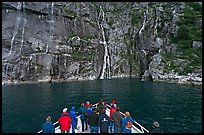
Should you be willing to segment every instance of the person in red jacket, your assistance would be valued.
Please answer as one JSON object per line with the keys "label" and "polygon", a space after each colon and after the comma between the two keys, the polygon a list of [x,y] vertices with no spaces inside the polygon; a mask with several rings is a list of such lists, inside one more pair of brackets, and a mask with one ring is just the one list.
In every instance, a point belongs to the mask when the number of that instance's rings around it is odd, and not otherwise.
{"label": "person in red jacket", "polygon": [[58,121],[60,125],[61,133],[66,133],[64,132],[69,133],[71,127],[71,123],[72,121],[70,117],[68,111],[67,113],[67,108],[64,108],[63,111],[62,115],[61,113],[59,120],[58,118]]}
{"label": "person in red jacket", "polygon": [[90,103],[91,102],[87,101],[85,106],[87,111],[88,108],[90,108]]}
{"label": "person in red jacket", "polygon": [[110,133],[112,133],[113,127],[115,129],[114,125],[114,121],[112,117],[113,113],[116,112],[116,104],[112,104],[111,108],[110,109]]}

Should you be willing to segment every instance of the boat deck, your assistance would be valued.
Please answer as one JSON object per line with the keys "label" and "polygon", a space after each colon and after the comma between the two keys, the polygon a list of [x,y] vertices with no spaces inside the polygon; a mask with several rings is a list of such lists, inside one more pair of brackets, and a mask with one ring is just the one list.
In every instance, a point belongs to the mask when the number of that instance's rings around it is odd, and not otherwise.
{"label": "boat deck", "polygon": [[[132,133],[146,133],[150,132],[138,123],[136,121],[134,124],[133,122]],[[89,128],[83,132],[82,131],[82,124],[80,118],[80,116],[77,116],[78,122],[77,129],[75,129],[75,133],[90,133],[90,132]],[[60,127],[58,122],[55,122],[54,125],[55,125],[56,129],[55,127],[55,133],[61,133]],[[109,116],[110,114],[110,105],[107,104],[106,114]],[[70,133],[72,133],[72,127],[70,130]],[[120,113],[124,116],[124,115],[121,111]],[[39,133],[43,132],[42,131],[42,130],[38,132]],[[57,125],[59,126],[56,127],[56,124]]]}

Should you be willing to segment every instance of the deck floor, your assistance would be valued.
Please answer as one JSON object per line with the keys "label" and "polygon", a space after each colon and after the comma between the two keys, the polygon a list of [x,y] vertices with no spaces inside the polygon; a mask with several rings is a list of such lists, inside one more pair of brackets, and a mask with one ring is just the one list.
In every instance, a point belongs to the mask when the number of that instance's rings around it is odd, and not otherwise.
{"label": "deck floor", "polygon": [[[76,118],[78,118],[78,122],[77,129],[75,129],[75,133],[86,133],[90,133],[89,126],[87,131],[86,129],[84,132],[82,132],[82,124],[79,116]],[[139,129],[133,125],[132,132],[133,133],[139,133]],[[61,129],[60,131],[59,126],[55,128],[55,133],[61,133]],[[108,109],[106,109],[106,113],[109,117],[110,113],[110,110]],[[72,127],[70,130],[70,133],[72,133]]]}

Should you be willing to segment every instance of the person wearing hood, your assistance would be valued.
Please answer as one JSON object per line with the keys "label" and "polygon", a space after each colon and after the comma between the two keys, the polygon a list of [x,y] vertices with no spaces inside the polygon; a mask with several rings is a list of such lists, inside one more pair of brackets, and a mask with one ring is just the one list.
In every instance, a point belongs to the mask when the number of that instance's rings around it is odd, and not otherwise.
{"label": "person wearing hood", "polygon": [[72,133],[75,133],[75,129],[77,128],[78,120],[76,117],[75,107],[73,106],[71,109],[69,114],[71,119],[72,119]]}
{"label": "person wearing hood", "polygon": [[154,121],[152,127],[152,128],[150,132],[151,133],[162,133],[164,132],[160,129],[159,124],[157,121]]}
{"label": "person wearing hood", "polygon": [[114,133],[121,133],[122,127],[122,123],[123,117],[121,113],[120,112],[120,108],[118,107],[116,107],[116,111],[113,113],[112,118],[114,121]]}
{"label": "person wearing hood", "polygon": [[60,125],[61,133],[66,133],[64,132],[69,133],[71,126],[72,119],[70,117],[68,111],[67,113],[67,108],[64,108],[63,111],[62,115],[61,113],[59,120],[58,118],[58,121]]}

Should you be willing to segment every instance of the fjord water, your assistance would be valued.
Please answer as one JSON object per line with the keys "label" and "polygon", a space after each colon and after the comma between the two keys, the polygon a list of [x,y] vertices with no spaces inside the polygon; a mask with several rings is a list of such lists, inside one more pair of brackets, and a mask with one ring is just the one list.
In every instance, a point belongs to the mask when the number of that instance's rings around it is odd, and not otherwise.
{"label": "fjord water", "polygon": [[53,122],[57,121],[64,107],[68,107],[69,110],[73,105],[78,110],[82,102],[90,101],[92,103],[96,103],[102,96],[106,102],[111,102],[112,99],[115,99],[122,112],[129,111],[132,117],[147,129],[150,130],[154,120],[158,121],[163,131],[167,133],[202,133],[202,88],[185,85],[180,85],[161,82],[149,82],[151,81],[142,82],[136,79],[113,79],[111,80],[104,80],[82,81],[77,82],[45,83],[38,84],[8,85],[2,86],[2,132],[5,133],[26,133],[24,132],[33,133],[38,132],[45,121],[46,116],[50,115]]}

